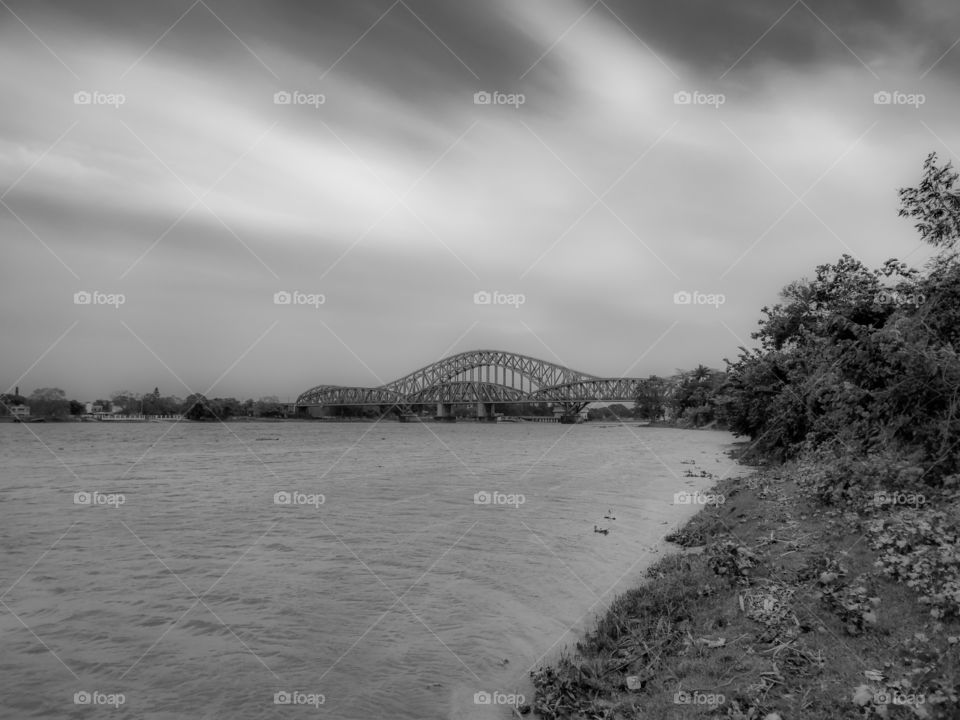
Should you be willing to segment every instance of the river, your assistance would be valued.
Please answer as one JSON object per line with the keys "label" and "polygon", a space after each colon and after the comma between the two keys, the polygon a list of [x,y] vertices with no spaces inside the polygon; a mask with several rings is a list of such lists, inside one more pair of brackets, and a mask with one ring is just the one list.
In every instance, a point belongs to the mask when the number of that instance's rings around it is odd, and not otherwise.
{"label": "river", "polygon": [[684,473],[744,474],[724,453],[734,440],[728,433],[616,425],[263,422],[197,423],[98,424],[0,424],[0,713],[10,718],[287,718],[402,719],[507,718],[510,710],[496,702],[518,693],[532,701],[528,672],[574,642],[617,593],[635,584],[664,550],[662,537],[696,511],[697,504],[674,504],[674,492],[704,490],[713,481]]}

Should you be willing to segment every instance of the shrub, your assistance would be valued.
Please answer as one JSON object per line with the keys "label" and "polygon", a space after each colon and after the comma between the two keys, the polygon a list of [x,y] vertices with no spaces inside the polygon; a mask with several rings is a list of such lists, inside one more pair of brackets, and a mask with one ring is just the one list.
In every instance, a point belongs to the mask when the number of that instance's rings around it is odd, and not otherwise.
{"label": "shrub", "polygon": [[869,526],[873,547],[880,552],[876,565],[884,574],[916,590],[920,595],[920,602],[928,606],[934,619],[960,615],[960,503],[955,500],[943,510],[930,510],[926,508],[897,510],[892,516],[876,519]]}

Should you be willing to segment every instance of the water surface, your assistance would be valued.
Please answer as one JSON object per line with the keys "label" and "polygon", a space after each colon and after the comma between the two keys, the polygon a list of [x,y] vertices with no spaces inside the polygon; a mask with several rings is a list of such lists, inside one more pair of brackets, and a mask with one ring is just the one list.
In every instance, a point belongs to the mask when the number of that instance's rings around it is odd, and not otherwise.
{"label": "water surface", "polygon": [[[740,474],[722,452],[733,440],[728,433],[589,424],[234,423],[0,425],[0,634],[0,708],[6,717],[215,718],[460,718],[509,717],[506,708],[474,704],[476,692],[530,693],[526,672],[572,642],[617,593],[635,584],[662,549],[661,538],[697,508],[672,504],[675,491],[705,489],[712,480],[684,477],[685,470]],[[73,694],[83,691],[125,696],[119,708],[76,705]],[[275,705],[277,691],[323,695],[320,707]],[[75,492],[114,494],[115,505],[75,505]],[[476,493],[514,495],[515,505],[475,504]],[[298,493],[315,504],[277,505],[277,492]],[[607,536],[593,532],[594,524],[611,529]]]}

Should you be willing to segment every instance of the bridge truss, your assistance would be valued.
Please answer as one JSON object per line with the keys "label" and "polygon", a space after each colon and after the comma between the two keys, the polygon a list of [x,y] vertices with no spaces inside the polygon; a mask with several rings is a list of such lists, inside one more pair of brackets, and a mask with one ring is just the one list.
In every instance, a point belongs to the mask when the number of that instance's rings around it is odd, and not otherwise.
{"label": "bridge truss", "polygon": [[329,385],[319,385],[301,393],[296,402],[297,407],[376,406],[399,406],[406,409],[413,405],[437,403],[438,407],[460,404],[530,403],[549,402],[562,405],[568,412],[575,412],[592,402],[632,402],[638,397],[643,380],[639,378],[602,378],[529,356],[497,350],[474,350],[453,355],[419,369],[401,378],[377,387],[349,387]]}

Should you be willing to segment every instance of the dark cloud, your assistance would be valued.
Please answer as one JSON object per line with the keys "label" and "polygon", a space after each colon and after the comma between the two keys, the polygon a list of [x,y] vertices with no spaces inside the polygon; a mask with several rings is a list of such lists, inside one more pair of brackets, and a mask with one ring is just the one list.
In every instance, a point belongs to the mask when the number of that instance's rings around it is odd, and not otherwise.
{"label": "dark cloud", "polygon": [[[28,24],[50,21],[125,40],[132,50],[151,47],[184,12],[190,11],[160,42],[155,51],[236,63],[237,53],[246,52],[230,31],[259,53],[267,66],[282,76],[281,51],[313,64],[320,75],[336,64],[333,72],[348,72],[379,86],[412,92],[438,90],[463,82],[507,88],[550,47],[531,41],[524,28],[512,25],[494,3],[450,2],[446,0],[326,0],[320,3],[291,0],[205,0],[206,7],[189,0],[172,0],[162,3],[135,3],[118,0],[89,0],[81,4],[65,0],[10,0],[9,5]],[[722,3],[711,0],[642,1],[608,0],[594,6],[591,14],[611,16],[610,10],[669,64],[671,59],[715,79],[737,62],[737,72],[748,73],[772,63],[800,66],[838,62],[858,63],[851,51],[866,62],[906,48],[918,48],[928,68],[960,35],[960,18],[943,3],[900,0],[800,0],[743,0]],[[571,24],[594,3],[590,0],[579,0],[571,5],[548,6],[558,19]],[[549,79],[556,70],[548,53],[537,73]],[[253,59],[251,72],[269,72]]]}
{"label": "dark cloud", "polygon": [[[928,45],[931,64],[950,43],[938,50],[933,38],[947,38],[960,32],[960,23],[954,23],[952,29],[941,24],[933,28],[934,19],[919,3],[908,3],[903,0],[855,0],[839,3],[828,0],[809,0],[796,4],[791,0],[744,0],[720,3],[712,0],[673,0],[669,2],[635,2],[631,0],[605,0],[606,4],[648,45],[667,60],[677,58],[708,78],[718,78],[745,54],[735,70],[745,74],[772,63],[799,66],[857,62],[851,50],[868,64],[873,57],[924,42]],[[601,4],[594,12],[605,12]]]}
{"label": "dark cloud", "polygon": [[[258,54],[267,67],[283,77],[282,52],[315,66],[318,76],[327,71],[355,74],[369,83],[411,91],[441,88],[456,83],[509,86],[544,50],[533,45],[523,31],[508,24],[493,3],[452,3],[441,0],[329,0],[319,3],[290,0],[205,0],[205,5],[182,0],[160,3],[135,3],[112,0],[92,0],[80,4],[64,0],[13,0],[8,4],[29,25],[57,24],[124,40],[132,52],[145,51],[159,39],[154,51],[215,62],[219,58],[232,63],[243,47],[231,32]],[[270,72],[261,65],[254,72]]]}
{"label": "dark cloud", "polygon": [[[704,89],[759,40],[792,0],[604,2],[681,77],[678,82],[600,3],[564,36],[592,0],[326,0],[322,2],[215,0],[154,3],[98,0],[6,0],[9,5],[79,77],[75,78],[0,5],[0,62],[13,70],[0,77],[0,193],[35,235],[0,205],[0,236],[8,241],[0,292],[0,324],[12,330],[0,358],[10,374],[28,368],[75,319],[80,324],[20,386],[59,385],[88,400],[123,384],[142,389],[171,385],[167,372],[120,323],[122,318],[194,387],[214,381],[267,327],[277,326],[223,384],[226,395],[295,394],[316,382],[370,382],[353,351],[387,380],[451,351],[484,345],[561,358],[574,367],[616,374],[640,357],[634,373],[662,372],[731,355],[783,282],[853,246],[876,262],[899,252],[912,230],[895,219],[895,188],[915,181],[922,157],[939,142],[958,148],[951,71],[960,61],[959,45],[928,79],[928,104],[918,108],[875,105],[869,77],[841,40],[882,76],[933,64],[960,34],[946,3],[911,6],[889,0],[807,3],[840,40],[799,3],[736,67],[722,108],[684,106],[673,99],[678,88]],[[121,311],[75,307],[70,294],[80,288],[127,292],[130,301]],[[680,289],[726,293],[730,300],[723,310],[675,306],[672,297]],[[327,294],[323,309],[277,307],[271,296],[281,288]],[[471,95],[479,89],[528,94],[523,108],[475,106]],[[475,306],[473,296],[481,288],[526,295],[523,308]],[[125,93],[120,109],[74,103],[75,92],[84,88]],[[273,103],[278,88],[328,94],[322,108]],[[202,192],[207,201],[166,232]],[[819,185],[793,210],[794,196],[816,181]],[[54,251],[81,276],[75,279],[55,260]]]}

